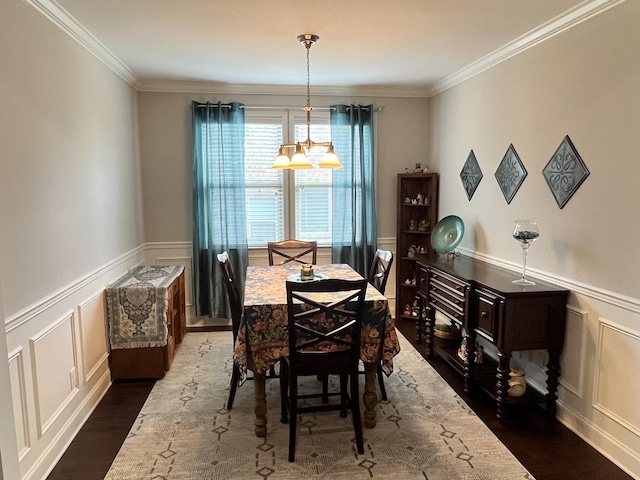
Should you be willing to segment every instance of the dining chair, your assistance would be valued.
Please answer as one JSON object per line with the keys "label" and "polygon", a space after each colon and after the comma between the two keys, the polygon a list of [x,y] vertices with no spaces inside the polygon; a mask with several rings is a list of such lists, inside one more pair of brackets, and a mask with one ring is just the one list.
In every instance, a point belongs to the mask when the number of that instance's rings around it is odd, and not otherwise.
{"label": "dining chair", "polygon": [[[377,249],[367,278],[368,282],[372,285],[383,295],[384,295],[388,278],[390,273],[394,258],[391,251],[385,250]],[[377,376],[382,400],[387,401],[386,389],[384,383],[384,376],[380,362],[377,367]],[[384,325],[381,332],[381,338],[384,338]]]}
{"label": "dining chair", "polygon": [[[362,427],[359,404],[358,367],[360,356],[360,342],[364,301],[367,284],[366,280],[327,279],[313,282],[286,282],[289,343],[289,355],[283,358],[280,374],[281,397],[283,417],[281,422],[289,424],[289,462],[295,461],[296,434],[298,414],[339,410],[342,418],[347,417],[347,410],[351,410],[358,454],[364,453]],[[302,376],[327,376],[332,374],[340,376],[340,392],[331,394],[340,396],[340,403],[318,403],[309,400],[323,398],[324,392],[301,394],[298,389],[298,379]],[[327,293],[331,293],[331,301],[327,302]],[[347,393],[347,383],[350,387]]]}
{"label": "dining chair", "polygon": [[[235,345],[243,313],[242,301],[228,253],[226,251],[217,255],[217,260],[222,270],[224,282],[228,297],[231,311],[233,339],[233,345]],[[231,410],[233,405],[237,388],[241,375],[240,368],[233,362],[228,401],[226,406],[227,410]],[[275,370],[272,368],[267,378],[276,378]],[[249,376],[246,380],[253,380]]]}
{"label": "dining chair", "polygon": [[301,264],[305,264],[309,263],[315,265],[317,262],[317,241],[304,241],[293,239],[274,242],[268,242],[267,246],[268,252],[269,266],[280,265],[291,262],[296,262]]}
{"label": "dining chair", "polygon": [[384,295],[385,290],[390,271],[394,258],[391,251],[385,250],[377,249],[367,278],[368,282],[376,288],[380,293]]}
{"label": "dining chair", "polygon": [[[380,293],[384,295],[385,290],[394,257],[392,251],[377,249],[368,274],[367,281],[377,289]],[[384,374],[382,370],[381,363],[379,363],[376,372],[382,400],[387,401],[388,399],[384,382]],[[323,383],[324,401],[327,401],[328,380],[326,377],[321,379]],[[384,338],[384,326],[383,324],[380,339]],[[364,369],[359,372],[364,375]]]}

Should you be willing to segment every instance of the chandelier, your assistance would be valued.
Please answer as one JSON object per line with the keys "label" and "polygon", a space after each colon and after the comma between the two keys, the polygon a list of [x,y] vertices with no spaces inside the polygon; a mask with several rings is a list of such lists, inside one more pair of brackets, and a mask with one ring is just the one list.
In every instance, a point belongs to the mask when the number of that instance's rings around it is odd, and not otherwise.
{"label": "chandelier", "polygon": [[[281,144],[278,155],[275,160],[271,168],[278,169],[308,169],[313,168],[306,154],[311,149],[317,147],[322,147],[326,148],[326,152],[319,163],[317,168],[341,168],[342,166],[334,150],[332,142],[315,142],[311,140],[310,132],[311,128],[310,123],[311,112],[313,109],[310,105],[310,85],[309,62],[309,53],[311,46],[320,38],[316,35],[312,34],[303,34],[297,36],[297,40],[306,47],[307,88],[307,100],[305,109],[306,113],[307,139],[303,141],[292,144]],[[290,158],[287,152],[293,149],[293,154]]]}

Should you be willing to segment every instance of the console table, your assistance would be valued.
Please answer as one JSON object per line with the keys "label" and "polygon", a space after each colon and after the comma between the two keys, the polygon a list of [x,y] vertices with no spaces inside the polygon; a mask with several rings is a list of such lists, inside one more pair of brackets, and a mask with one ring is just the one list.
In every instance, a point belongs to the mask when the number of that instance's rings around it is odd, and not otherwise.
{"label": "console table", "polygon": [[[566,305],[569,291],[552,284],[535,279],[536,285],[523,287],[513,284],[512,280],[518,277],[517,273],[465,256],[442,255],[418,256],[417,265],[417,296],[421,308],[416,323],[418,344],[425,340],[428,357],[435,351],[451,363],[456,363],[464,377],[464,391],[468,394],[476,378],[474,360],[476,340],[479,336],[498,348],[497,380],[493,394],[496,398],[498,419],[505,420],[505,405],[520,400],[508,395],[511,354],[515,351],[544,349],[548,351],[546,408],[549,415],[555,416],[558,381],[560,370],[559,360],[565,337]],[[457,349],[440,348],[434,341],[434,328],[436,320],[436,311],[453,325],[465,330],[467,337],[464,360],[457,357]]]}
{"label": "console table", "polygon": [[135,268],[106,288],[107,315],[109,328],[110,351],[110,363],[112,379],[153,378],[162,378],[169,369],[175,355],[176,346],[181,342],[186,331],[184,266],[141,266]]}

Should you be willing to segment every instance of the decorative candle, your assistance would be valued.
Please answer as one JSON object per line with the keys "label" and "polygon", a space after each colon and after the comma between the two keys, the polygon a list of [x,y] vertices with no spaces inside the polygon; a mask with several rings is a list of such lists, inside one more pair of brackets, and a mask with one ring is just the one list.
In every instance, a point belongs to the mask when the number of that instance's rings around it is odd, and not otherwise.
{"label": "decorative candle", "polygon": [[314,275],[313,268],[313,266],[309,264],[306,264],[302,266],[301,271],[301,279],[305,280],[308,279],[313,279]]}

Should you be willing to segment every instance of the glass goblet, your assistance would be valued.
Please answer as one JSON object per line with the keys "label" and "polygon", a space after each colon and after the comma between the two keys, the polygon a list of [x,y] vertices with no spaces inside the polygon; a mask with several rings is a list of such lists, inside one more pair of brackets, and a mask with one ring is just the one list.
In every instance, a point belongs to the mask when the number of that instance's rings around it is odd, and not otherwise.
{"label": "glass goblet", "polygon": [[536,283],[526,278],[526,269],[527,255],[529,247],[539,236],[539,232],[537,222],[537,220],[527,220],[517,219],[515,222],[515,226],[512,234],[515,239],[520,242],[523,252],[523,269],[521,278],[512,282],[513,283],[518,285],[527,286],[535,285]]}

